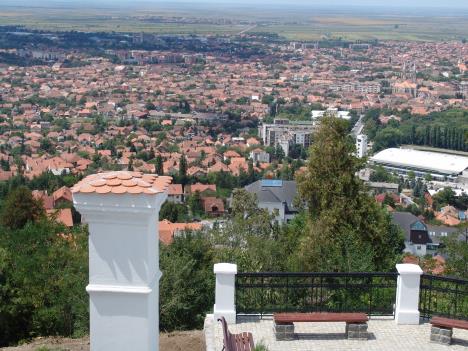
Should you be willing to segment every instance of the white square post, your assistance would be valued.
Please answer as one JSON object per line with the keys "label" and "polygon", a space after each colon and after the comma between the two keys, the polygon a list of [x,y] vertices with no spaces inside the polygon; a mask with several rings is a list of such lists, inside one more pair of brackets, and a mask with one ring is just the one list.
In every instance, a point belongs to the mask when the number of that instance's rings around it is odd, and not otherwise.
{"label": "white square post", "polygon": [[412,264],[397,264],[396,268],[399,274],[397,282],[396,304],[395,313],[395,320],[397,324],[416,325],[420,322],[419,302],[420,288],[420,277],[423,273],[422,269],[418,265]]}
{"label": "white square post", "polygon": [[225,318],[227,323],[236,324],[235,290],[235,277],[237,273],[237,264],[222,263],[214,264],[214,272],[216,276],[215,301],[214,310],[214,315],[215,321],[222,316]]}
{"label": "white square post", "polygon": [[159,244],[158,217],[161,205],[167,197],[167,188],[171,181],[171,177],[160,177],[133,172],[122,171],[96,174],[87,177],[72,188],[74,204],[89,226],[89,284],[86,289],[90,297],[90,342],[92,351],[126,351],[130,350],[147,351],[159,351],[159,281],[161,274],[159,267]]}

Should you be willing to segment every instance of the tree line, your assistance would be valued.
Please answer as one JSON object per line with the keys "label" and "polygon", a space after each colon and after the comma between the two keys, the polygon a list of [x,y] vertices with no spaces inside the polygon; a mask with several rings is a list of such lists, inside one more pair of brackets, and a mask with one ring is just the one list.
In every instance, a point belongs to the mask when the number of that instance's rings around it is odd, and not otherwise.
{"label": "tree line", "polygon": [[[374,151],[379,151],[386,148],[393,147],[397,147],[403,144],[407,144],[420,145],[462,151],[468,151],[468,111],[462,110],[452,110],[431,113],[427,116],[418,116],[412,115],[407,111],[401,112],[377,109],[368,111],[365,116],[365,124],[366,132],[370,139],[374,141]],[[394,113],[397,114],[398,119],[392,119],[385,124],[382,123],[380,117],[389,115]]]}

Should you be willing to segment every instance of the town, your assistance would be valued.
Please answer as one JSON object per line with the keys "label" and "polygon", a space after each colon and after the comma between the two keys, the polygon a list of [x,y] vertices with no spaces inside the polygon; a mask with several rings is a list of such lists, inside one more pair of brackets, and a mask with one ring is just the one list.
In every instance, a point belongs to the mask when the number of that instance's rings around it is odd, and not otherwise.
{"label": "town", "polygon": [[[275,303],[255,297],[256,289],[275,289],[282,278],[287,277],[286,289],[296,286],[299,292],[309,283],[301,280],[310,271],[311,289],[318,294],[318,279],[328,290],[350,279],[364,279],[392,293],[381,295],[381,305],[358,305],[346,305],[354,311],[405,319],[401,301],[393,305],[393,293],[404,294],[396,275],[404,276],[403,266],[421,266],[421,300],[431,304],[432,287],[423,284],[448,280],[456,285],[455,305],[444,300],[444,316],[467,320],[468,162],[468,46],[465,39],[438,41],[321,39],[292,41],[277,35],[246,30],[235,35],[195,34],[189,35],[118,32],[43,31],[17,25],[0,27],[0,282],[12,290],[0,295],[10,305],[27,306],[32,312],[0,308],[0,325],[9,331],[0,337],[0,348],[37,336],[60,335],[80,338],[89,334],[89,312],[97,320],[107,313],[89,309],[86,293],[102,293],[100,283],[85,285],[89,270],[109,253],[97,238],[98,228],[117,237],[105,245],[121,254],[124,247],[139,249],[143,235],[158,233],[160,262],[162,275],[159,325],[163,331],[203,328],[207,351],[227,347],[226,334],[206,321],[223,316],[237,332],[239,314],[260,314],[258,326],[248,320],[245,325],[263,335],[263,317]],[[235,294],[217,281],[221,275],[234,274],[237,310],[221,310],[220,290],[228,296]],[[292,321],[273,316],[274,342],[297,340]],[[149,193],[159,200],[166,191],[168,200],[157,205],[129,205],[143,210],[126,209],[129,193],[138,198]],[[357,324],[345,320],[347,338],[356,330],[357,339],[367,339],[367,316]],[[346,312],[343,304],[323,295],[314,303],[298,293],[306,305],[331,303],[329,312]],[[28,258],[38,254],[42,267],[59,260],[30,281],[26,277],[35,266]],[[122,242],[122,228],[132,225],[136,240]],[[433,318],[434,308],[420,305],[421,318]],[[92,202],[110,195],[121,196],[121,203]],[[286,297],[281,312],[295,311],[298,307]],[[60,291],[60,312],[52,311],[54,292]],[[200,24],[194,19],[174,17],[177,23]],[[157,224],[144,216],[157,207]],[[104,206],[101,220],[89,213]],[[447,344],[444,332],[430,337]],[[105,345],[104,340],[91,337],[91,345]],[[213,343],[210,347],[206,330],[214,330]],[[445,285],[437,290],[445,300],[446,294]],[[164,23],[166,16],[146,19]],[[271,334],[265,334],[265,342],[272,347]],[[337,247],[326,246],[335,240]],[[364,276],[339,276],[348,273]],[[251,25],[249,21],[232,22]]]}
{"label": "town", "polygon": [[[319,44],[293,42],[282,44],[263,43],[266,56],[244,59],[227,56],[214,47],[212,53],[129,50],[104,50],[117,60],[64,49],[20,50],[16,54],[44,60],[42,65],[20,67],[6,64],[0,65],[0,117],[2,121],[2,168],[0,178],[5,181],[19,174],[30,180],[50,173],[56,176],[67,175],[76,180],[95,171],[132,169],[148,173],[171,175],[181,182],[171,185],[169,199],[174,204],[170,220],[166,218],[164,224],[173,235],[183,224],[202,219],[219,220],[228,209],[228,202],[232,188],[245,186],[261,179],[280,179],[291,181],[304,164],[314,131],[325,113],[351,121],[360,157],[365,157],[375,141],[366,137],[369,115],[377,113],[380,126],[399,121],[407,115],[423,120],[438,112],[468,109],[466,60],[468,49],[462,42],[386,42],[321,48]],[[432,188],[427,197],[448,186],[458,196],[466,196],[467,180],[454,179],[467,168],[466,155],[444,156],[460,160],[460,166],[451,174],[441,174],[436,183],[435,171],[422,164],[423,173],[417,172],[417,179]],[[413,192],[406,179],[405,195],[399,196],[403,184],[375,188],[378,202],[384,193],[395,198],[398,205],[425,208],[416,204]],[[36,189],[36,197],[43,197],[46,209],[50,211],[57,207],[49,198],[61,197],[45,190],[68,192],[67,200],[71,203],[71,195],[67,189]],[[443,224],[458,224],[466,207],[447,209]],[[379,154],[370,158],[367,179],[376,179],[374,166],[385,162],[377,161]],[[462,130],[460,144],[452,147],[462,151],[468,150]],[[133,35],[132,42],[144,41],[145,36]],[[81,62],[77,67],[67,67],[66,62]],[[65,223],[71,225],[71,214],[67,211]],[[420,151],[421,156],[431,160],[431,155]],[[418,166],[409,162],[406,166],[411,169]],[[426,173],[432,176],[427,183]],[[393,154],[389,159],[400,159]]]}

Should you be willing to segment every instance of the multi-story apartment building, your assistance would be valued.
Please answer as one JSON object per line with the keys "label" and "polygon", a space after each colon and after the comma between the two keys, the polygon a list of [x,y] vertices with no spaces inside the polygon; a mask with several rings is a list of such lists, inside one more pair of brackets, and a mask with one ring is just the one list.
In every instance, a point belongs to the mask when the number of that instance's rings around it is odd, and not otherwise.
{"label": "multi-story apartment building", "polygon": [[331,85],[330,88],[333,91],[352,92],[356,92],[366,94],[377,94],[381,92],[381,85],[378,83],[346,83],[342,84],[339,84]]}
{"label": "multi-story apartment building", "polygon": [[276,118],[272,124],[262,124],[259,128],[259,135],[263,140],[264,145],[269,146],[273,146],[280,145],[283,149],[286,155],[288,155],[290,146],[294,144],[299,144],[307,148],[311,145],[312,139],[312,134],[315,130],[316,127],[312,121],[291,121],[287,119],[282,119]]}
{"label": "multi-story apartment building", "polygon": [[358,134],[356,140],[356,153],[357,157],[362,158],[366,156],[367,154],[367,148],[368,140],[367,136],[363,134]]}
{"label": "multi-story apartment building", "polygon": [[320,121],[320,119],[327,115],[327,116],[331,116],[342,119],[349,120],[351,119],[351,115],[349,111],[341,111],[336,108],[331,108],[331,107],[326,110],[315,110],[311,111],[311,118],[315,125],[316,124]]}

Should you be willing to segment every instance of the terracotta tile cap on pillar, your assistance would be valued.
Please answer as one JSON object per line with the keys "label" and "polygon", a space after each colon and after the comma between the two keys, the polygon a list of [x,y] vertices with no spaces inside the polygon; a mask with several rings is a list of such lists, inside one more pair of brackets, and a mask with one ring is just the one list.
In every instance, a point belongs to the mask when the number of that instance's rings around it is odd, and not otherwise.
{"label": "terracotta tile cap on pillar", "polygon": [[172,177],[164,176],[159,176],[151,174],[142,174],[141,172],[125,171],[114,171],[91,175],[78,182],[72,189],[72,193],[90,193],[105,194],[109,193],[116,194],[155,194],[163,192],[167,190],[169,185],[172,181]]}

